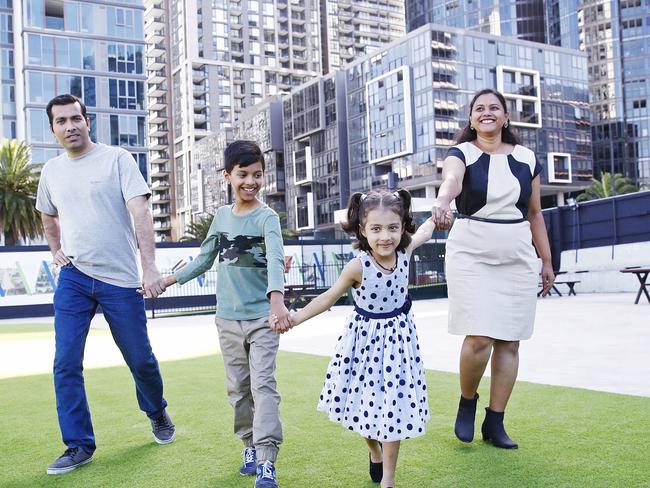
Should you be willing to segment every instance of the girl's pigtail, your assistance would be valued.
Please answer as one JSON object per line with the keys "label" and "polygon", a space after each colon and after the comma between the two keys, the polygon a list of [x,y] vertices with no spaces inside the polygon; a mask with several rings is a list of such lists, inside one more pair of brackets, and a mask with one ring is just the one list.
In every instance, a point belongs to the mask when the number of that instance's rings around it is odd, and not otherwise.
{"label": "girl's pigtail", "polygon": [[416,229],[412,213],[411,206],[412,198],[409,192],[405,189],[399,189],[396,193],[402,204],[404,218],[403,219],[403,224],[404,230],[410,234],[415,233]]}
{"label": "girl's pigtail", "polygon": [[359,240],[360,236],[360,232],[359,228],[360,224],[360,215],[361,203],[365,195],[360,192],[356,192],[349,198],[347,217],[347,222],[342,223],[342,228],[346,233],[355,235]]}

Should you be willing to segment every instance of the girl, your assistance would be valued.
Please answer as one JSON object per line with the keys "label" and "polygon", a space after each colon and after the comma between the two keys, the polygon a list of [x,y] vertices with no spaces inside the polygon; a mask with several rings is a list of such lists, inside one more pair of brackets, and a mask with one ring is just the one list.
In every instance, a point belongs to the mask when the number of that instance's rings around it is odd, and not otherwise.
{"label": "girl", "polygon": [[[393,193],[386,191],[373,191],[367,194],[355,193],[350,199],[347,222],[343,229],[356,235],[361,253],[344,267],[336,283],[329,289],[292,316],[292,325],[297,325],[327,310],[350,288],[354,288],[354,310],[348,318],[344,334],[339,338],[334,356],[329,364],[325,382],[317,409],[327,413],[330,419],[364,436],[369,449],[371,479],[383,488],[393,487],[400,440],[423,435],[429,414],[424,371],[407,291],[410,258],[413,250],[431,238],[435,225],[429,218],[413,236],[415,229],[410,209],[411,196],[405,189]],[[272,325],[278,332],[280,328],[272,317]]]}

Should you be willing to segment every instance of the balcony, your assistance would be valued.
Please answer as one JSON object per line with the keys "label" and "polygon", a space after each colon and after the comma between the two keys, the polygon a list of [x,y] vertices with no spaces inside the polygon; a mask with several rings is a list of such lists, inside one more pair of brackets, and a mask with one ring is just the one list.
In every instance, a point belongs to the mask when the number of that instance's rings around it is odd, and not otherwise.
{"label": "balcony", "polygon": [[156,98],[154,99],[150,99],[149,102],[148,109],[151,111],[159,111],[163,109],[166,109],[167,105],[166,99],[163,95],[163,97]]}
{"label": "balcony", "polygon": [[161,83],[165,81],[166,77],[165,71],[166,70],[163,69],[159,70],[148,70],[148,75],[147,82],[150,83]]}
{"label": "balcony", "polygon": [[208,91],[207,85],[206,83],[202,83],[198,84],[194,83],[193,86],[193,95],[196,97],[206,94]]}
{"label": "balcony", "polygon": [[167,123],[162,123],[164,124],[160,124],[154,125],[155,124],[150,124],[150,129],[149,136],[154,138],[166,136],[168,133]]}
{"label": "balcony", "polygon": [[166,150],[168,147],[168,142],[167,137],[163,136],[161,137],[156,138],[154,137],[151,141],[149,148],[150,150],[159,151]]}
{"label": "balcony", "polygon": [[148,57],[147,55],[147,70],[154,71],[162,70],[166,66],[166,62],[164,57],[162,56],[154,58]]}
{"label": "balcony", "polygon": [[162,204],[170,202],[170,196],[168,192],[161,192],[163,193],[158,193],[154,195],[151,199],[152,203],[155,204]]}
{"label": "balcony", "polygon": [[192,72],[192,79],[194,83],[199,83],[206,79],[207,77],[207,73],[205,69],[193,69]]}
{"label": "balcony", "polygon": [[168,208],[165,208],[168,206],[160,206],[162,207],[155,208],[152,212],[153,218],[155,219],[166,218],[170,216],[170,212]]}
{"label": "balcony", "polygon": [[163,8],[162,3],[158,2],[152,3],[145,8],[144,15],[144,21],[146,22],[154,17],[161,16],[165,13]]}
{"label": "balcony", "polygon": [[167,112],[165,111],[150,111],[149,114],[149,123],[152,124],[159,124],[164,122],[167,121]]}
{"label": "balcony", "polygon": [[207,123],[208,119],[206,115],[202,113],[194,113],[194,119],[193,119],[195,124],[202,124]]}
{"label": "balcony", "polygon": [[169,161],[169,156],[167,152],[163,151],[159,151],[157,152],[151,152],[150,155],[150,164],[154,165],[159,164],[163,164]]}
{"label": "balcony", "polygon": [[161,83],[148,83],[148,87],[147,96],[157,98],[163,96],[167,93],[167,88],[165,82]]}
{"label": "balcony", "polygon": [[158,164],[156,165],[152,165],[151,173],[151,177],[162,177],[166,176],[170,174],[170,169],[168,165],[166,164]]}
{"label": "balcony", "polygon": [[157,43],[155,44],[149,44],[147,47],[146,56],[149,58],[156,58],[165,54],[165,48],[164,43]]}
{"label": "balcony", "polygon": [[148,45],[153,44],[163,43],[165,39],[164,30],[162,29],[153,29],[145,30],[145,41]]}
{"label": "balcony", "polygon": [[163,189],[167,190],[170,186],[169,182],[165,180],[157,180],[152,183],[151,188],[152,190]]}

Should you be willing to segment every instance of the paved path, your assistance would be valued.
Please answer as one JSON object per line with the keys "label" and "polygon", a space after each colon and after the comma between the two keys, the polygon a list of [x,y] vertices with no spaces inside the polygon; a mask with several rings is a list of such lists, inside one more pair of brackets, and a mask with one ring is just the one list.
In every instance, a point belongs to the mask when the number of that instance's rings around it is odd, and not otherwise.
{"label": "paved path", "polygon": [[[633,305],[633,293],[616,294],[580,294],[575,297],[551,297],[539,300],[534,337],[522,343],[520,350],[520,380],[650,397],[650,304]],[[218,339],[212,316],[196,316],[161,318],[150,321],[150,336],[158,360],[166,361],[218,353]],[[446,325],[448,301],[444,299],[415,301],[413,307],[425,364],[428,369],[458,372],[458,357],[462,337],[448,335]],[[0,378],[51,372],[54,345],[53,332],[0,334]],[[336,307],[283,335],[281,341],[281,350],[329,356],[343,327],[345,316],[352,307]],[[85,368],[124,364],[112,339],[102,316],[96,316],[87,342]],[[4,323],[52,323],[50,318],[17,321],[1,321],[0,326]]]}

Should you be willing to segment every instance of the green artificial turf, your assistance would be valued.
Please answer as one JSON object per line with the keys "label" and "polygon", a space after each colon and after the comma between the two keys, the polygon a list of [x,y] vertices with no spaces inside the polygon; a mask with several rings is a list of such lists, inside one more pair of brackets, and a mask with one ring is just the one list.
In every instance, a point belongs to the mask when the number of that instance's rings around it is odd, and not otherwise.
{"label": "green artificial turf", "polygon": [[[147,418],[137,408],[132,380],[126,367],[86,370],[85,375],[98,446],[93,462],[70,473],[54,477],[45,475],[46,465],[64,451],[57,423],[51,375],[42,375],[0,380],[0,445],[0,487],[38,487],[253,487],[254,479],[238,475],[241,445],[232,434],[232,411],[226,397],[223,365],[218,355],[161,364],[169,410],[177,427],[177,441],[164,447],[153,443]],[[426,436],[403,442],[398,465],[396,487],[650,487],[650,399],[518,382],[506,416],[507,431],[521,445],[519,450],[506,451],[492,447],[478,438],[472,444],[462,444],[452,435],[458,394],[457,375],[427,371],[429,399],[432,415]],[[286,488],[337,487],[373,488],[367,473],[367,452],[363,440],[315,410],[328,358],[281,352],[278,361],[278,381],[282,399],[281,409],[285,439],[277,464],[280,486]],[[487,380],[481,388],[480,411],[488,397]],[[477,430],[483,417],[478,413]]]}

